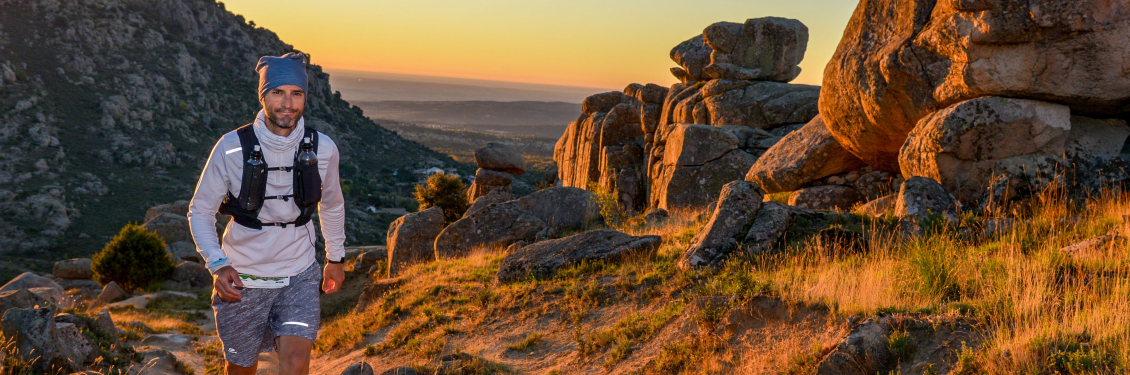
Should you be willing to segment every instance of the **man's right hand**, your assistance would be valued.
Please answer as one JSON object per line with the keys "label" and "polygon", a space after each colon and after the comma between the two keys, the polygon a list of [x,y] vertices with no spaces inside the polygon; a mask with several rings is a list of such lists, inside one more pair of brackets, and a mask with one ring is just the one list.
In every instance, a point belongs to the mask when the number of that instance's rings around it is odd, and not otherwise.
{"label": "man's right hand", "polygon": [[244,287],[240,279],[237,271],[232,266],[225,266],[218,270],[213,275],[213,282],[214,290],[222,299],[230,301],[239,301],[241,298],[241,293],[232,286]]}

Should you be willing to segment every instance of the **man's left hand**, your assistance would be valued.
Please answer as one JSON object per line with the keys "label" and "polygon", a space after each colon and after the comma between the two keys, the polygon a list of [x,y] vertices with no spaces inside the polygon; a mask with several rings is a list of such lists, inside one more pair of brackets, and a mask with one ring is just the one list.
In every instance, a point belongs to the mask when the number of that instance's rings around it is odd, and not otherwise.
{"label": "man's left hand", "polygon": [[339,263],[327,263],[324,268],[323,281],[322,290],[329,294],[337,292],[340,288],[344,280],[344,274],[343,265]]}

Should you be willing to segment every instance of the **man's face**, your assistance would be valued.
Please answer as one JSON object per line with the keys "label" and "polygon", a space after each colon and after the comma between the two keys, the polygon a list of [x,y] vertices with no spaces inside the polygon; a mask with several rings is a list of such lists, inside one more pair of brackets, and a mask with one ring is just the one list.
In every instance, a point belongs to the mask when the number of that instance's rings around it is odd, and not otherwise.
{"label": "man's face", "polygon": [[282,85],[268,91],[261,101],[264,107],[267,119],[280,128],[289,129],[296,126],[304,111],[305,95],[304,91],[298,85]]}

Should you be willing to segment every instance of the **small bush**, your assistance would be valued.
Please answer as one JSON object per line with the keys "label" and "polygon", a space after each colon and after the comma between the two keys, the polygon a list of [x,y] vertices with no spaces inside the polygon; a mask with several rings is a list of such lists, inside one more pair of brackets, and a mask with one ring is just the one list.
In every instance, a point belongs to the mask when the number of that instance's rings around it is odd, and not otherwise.
{"label": "small bush", "polygon": [[465,185],[458,177],[443,173],[437,173],[430,176],[424,184],[415,185],[415,196],[419,204],[420,211],[433,207],[441,207],[444,212],[445,224],[449,224],[459,219],[469,206],[467,197],[464,193]]}
{"label": "small bush", "polygon": [[92,257],[93,279],[103,285],[113,281],[127,291],[144,289],[168,279],[175,267],[170,255],[165,249],[165,243],[158,235],[142,227],[132,223],[126,225],[103,249]]}
{"label": "small bush", "polygon": [[602,186],[596,183],[589,183],[588,190],[594,193],[595,200],[600,208],[600,212],[606,223],[615,227],[628,220],[631,215],[629,211],[622,205],[616,191],[615,186],[609,187]]}

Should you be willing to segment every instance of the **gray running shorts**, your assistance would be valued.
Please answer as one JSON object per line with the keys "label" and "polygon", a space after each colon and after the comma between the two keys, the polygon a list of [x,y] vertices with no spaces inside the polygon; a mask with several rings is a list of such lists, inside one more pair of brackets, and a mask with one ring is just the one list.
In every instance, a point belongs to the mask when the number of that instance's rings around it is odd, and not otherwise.
{"label": "gray running shorts", "polygon": [[300,336],[315,342],[320,326],[320,304],[319,293],[322,277],[321,268],[319,262],[315,262],[298,275],[291,277],[288,287],[273,289],[236,288],[241,292],[241,301],[226,301],[213,292],[211,304],[215,314],[218,333],[221,340],[226,361],[242,367],[251,367],[257,363],[259,353],[275,350],[275,338],[282,336]]}

